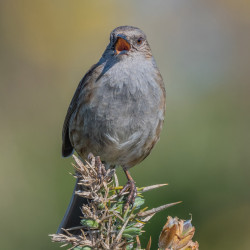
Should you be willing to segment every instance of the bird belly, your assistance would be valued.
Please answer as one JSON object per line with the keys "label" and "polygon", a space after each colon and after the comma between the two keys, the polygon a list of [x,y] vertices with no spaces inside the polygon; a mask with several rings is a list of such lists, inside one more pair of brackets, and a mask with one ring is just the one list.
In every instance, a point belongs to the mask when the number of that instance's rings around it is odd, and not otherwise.
{"label": "bird belly", "polygon": [[70,127],[70,135],[72,143],[76,151],[84,158],[90,153],[100,156],[103,161],[113,165],[123,165],[127,167],[131,167],[145,158],[150,152],[153,146],[159,138],[158,130],[161,130],[164,114],[164,110],[160,110],[160,101],[163,94],[157,84],[152,83],[148,84],[144,82],[143,89],[138,82],[129,85],[121,82],[115,85],[109,82],[100,84],[95,90],[95,94],[93,98],[88,104],[80,105]]}

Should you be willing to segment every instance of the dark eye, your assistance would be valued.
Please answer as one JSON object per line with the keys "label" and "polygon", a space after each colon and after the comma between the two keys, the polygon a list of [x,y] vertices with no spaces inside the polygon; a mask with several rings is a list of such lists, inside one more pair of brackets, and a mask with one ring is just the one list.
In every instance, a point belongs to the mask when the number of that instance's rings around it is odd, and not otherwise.
{"label": "dark eye", "polygon": [[141,36],[138,40],[137,38],[137,43],[138,45],[142,44],[143,38]]}

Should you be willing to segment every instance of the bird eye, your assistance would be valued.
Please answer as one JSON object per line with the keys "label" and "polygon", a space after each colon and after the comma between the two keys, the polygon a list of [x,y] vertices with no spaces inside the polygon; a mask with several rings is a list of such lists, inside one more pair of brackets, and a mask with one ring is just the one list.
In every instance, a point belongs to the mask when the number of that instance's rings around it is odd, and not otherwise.
{"label": "bird eye", "polygon": [[137,41],[138,46],[139,45],[142,44],[143,38],[141,36]]}

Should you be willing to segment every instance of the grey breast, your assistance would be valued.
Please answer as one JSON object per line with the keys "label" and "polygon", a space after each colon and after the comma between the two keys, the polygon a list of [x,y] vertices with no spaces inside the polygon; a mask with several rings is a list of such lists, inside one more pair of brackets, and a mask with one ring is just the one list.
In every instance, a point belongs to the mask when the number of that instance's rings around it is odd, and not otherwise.
{"label": "grey breast", "polygon": [[[81,143],[74,143],[74,138],[71,139],[77,152],[84,157],[90,152],[100,156],[107,163],[118,165],[129,165],[129,162],[133,162],[143,157],[145,153],[145,144],[150,143],[155,139],[157,126],[159,125],[159,121],[163,121],[164,117],[164,110],[159,109],[160,103],[163,96],[163,91],[157,83],[158,70],[155,65],[153,58],[148,59],[137,57],[118,61],[105,71],[105,62],[99,69],[101,76],[97,77],[92,89],[95,93],[92,97],[89,103],[83,105],[80,103],[77,111],[84,118],[83,126],[76,125],[70,126],[75,128],[77,126],[80,133]],[[73,117],[72,123],[77,122]]]}

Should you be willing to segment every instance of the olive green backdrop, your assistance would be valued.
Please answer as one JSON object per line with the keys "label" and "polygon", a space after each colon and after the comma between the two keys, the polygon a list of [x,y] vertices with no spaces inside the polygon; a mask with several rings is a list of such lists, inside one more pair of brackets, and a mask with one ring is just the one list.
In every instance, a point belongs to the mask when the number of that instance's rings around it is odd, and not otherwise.
{"label": "olive green backdrop", "polygon": [[[0,155],[0,248],[4,250],[13,249],[59,249],[59,245],[50,241],[48,234],[55,232],[67,207],[74,183],[73,178],[67,173],[73,171],[70,158],[65,159],[61,158],[61,130],[66,110],[78,83],[90,66],[98,61],[109,40],[109,32],[118,25],[132,25],[140,27],[146,33],[158,65],[165,81],[167,93],[167,109],[165,126],[160,141],[146,160],[131,171],[138,186],[168,182],[169,186],[146,194],[149,207],[182,200],[183,203],[158,214],[146,228],[145,241],[152,235],[155,250],[160,231],[166,220],[167,215],[188,219],[191,212],[196,229],[195,240],[199,241],[201,250],[239,249],[244,250],[250,249],[250,221],[249,217],[250,205],[250,144],[250,38],[250,5],[249,1],[217,0],[180,0],[148,1],[144,0],[130,1],[85,1],[81,0],[69,1],[56,0],[44,1],[24,1],[0,0],[0,7]],[[122,172],[118,171],[122,181],[125,182]]]}

